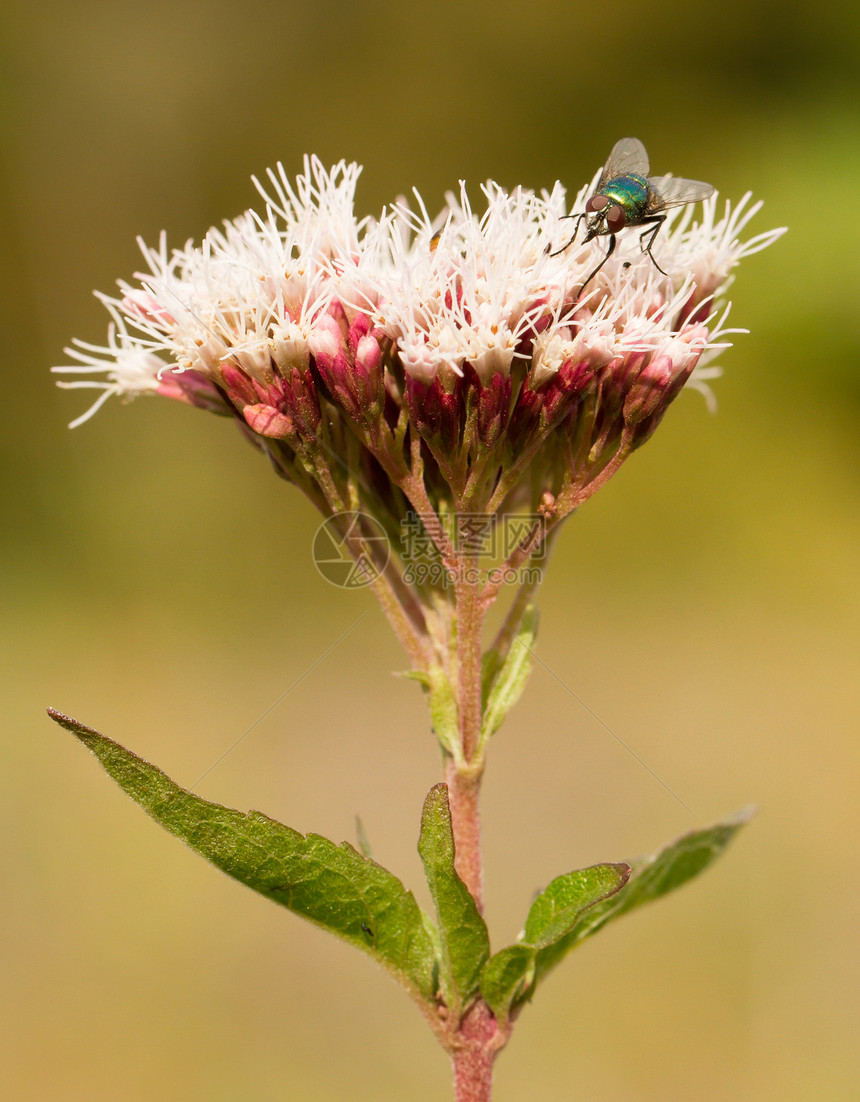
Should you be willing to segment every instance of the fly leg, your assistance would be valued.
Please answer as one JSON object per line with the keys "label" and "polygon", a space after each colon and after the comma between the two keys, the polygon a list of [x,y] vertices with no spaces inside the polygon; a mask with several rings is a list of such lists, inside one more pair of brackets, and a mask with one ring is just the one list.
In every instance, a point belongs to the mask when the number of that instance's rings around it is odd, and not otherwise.
{"label": "fly leg", "polygon": [[598,273],[608,260],[615,248],[617,239],[615,234],[610,234],[610,238],[609,247],[605,256],[581,286],[577,295],[577,299],[581,298],[583,292],[585,288]]}
{"label": "fly leg", "polygon": [[572,214],[563,216],[564,219],[576,219],[576,224],[572,236],[568,239],[562,247],[550,253],[551,246],[549,244],[545,251],[549,256],[553,257],[561,254],[571,245],[576,238],[581,220],[585,215],[581,213],[576,215]]}
{"label": "fly leg", "polygon": [[[669,275],[660,266],[654,257],[652,251],[652,247],[656,236],[666,219],[666,214],[656,215],[641,220],[640,225],[650,223],[654,223],[653,227],[645,231],[640,237],[640,243],[643,252],[647,253],[658,271],[665,275]],[[647,247],[645,244],[645,237],[649,237]]]}

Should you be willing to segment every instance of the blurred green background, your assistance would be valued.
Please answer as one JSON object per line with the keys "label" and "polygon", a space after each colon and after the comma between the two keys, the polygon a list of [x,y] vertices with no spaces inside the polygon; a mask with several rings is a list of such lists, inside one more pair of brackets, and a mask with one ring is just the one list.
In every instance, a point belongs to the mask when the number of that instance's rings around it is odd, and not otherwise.
{"label": "blurred green background", "polygon": [[[191,786],[281,696],[285,698],[198,786],[201,795],[343,839],[360,813],[379,857],[426,900],[415,845],[421,800],[440,770],[417,687],[390,674],[405,664],[369,594],[336,591],[316,574],[308,552],[317,517],[224,422],[169,402],[114,403],[73,434],[64,425],[85,408],[86,395],[57,392],[48,371],[72,336],[101,342],[107,317],[90,293],[137,268],[136,234],[180,243],[255,202],[249,177],[281,158],[292,175],[305,152],[364,163],[358,207],[367,214],[415,184],[434,210],[457,180],[579,188],[622,134],[644,139],[655,170],[709,180],[735,201],[749,187],[767,203],[750,232],[788,224],[788,237],[744,263],[732,292],[734,323],[750,329],[725,356],[716,418],[694,392],[680,398],[652,443],[567,526],[543,593],[540,656],[693,809],[692,817],[541,668],[493,747],[485,789],[487,911],[496,946],[515,936],[533,892],[562,870],[637,854],[754,800],[761,813],[717,868],[678,895],[615,926],[574,954],[527,1010],[498,1066],[496,1098],[622,1102],[854,1102],[860,1095],[857,1055],[858,490],[859,25],[852,5],[837,2],[609,5],[575,2],[393,4],[79,1],[71,6],[37,1],[6,6],[2,18],[2,294],[2,663],[4,694],[0,810],[2,998],[0,1056],[7,1097],[22,1101],[433,1102],[450,1097],[448,1063],[403,995],[365,959],[213,871],[136,810],[43,710],[52,704],[107,732]],[[324,662],[307,669],[351,627]]]}

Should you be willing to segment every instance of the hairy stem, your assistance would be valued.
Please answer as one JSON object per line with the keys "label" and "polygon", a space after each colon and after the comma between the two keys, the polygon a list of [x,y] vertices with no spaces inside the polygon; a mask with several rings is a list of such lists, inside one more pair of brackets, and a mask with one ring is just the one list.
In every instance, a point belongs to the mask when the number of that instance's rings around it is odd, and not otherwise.
{"label": "hairy stem", "polygon": [[482,717],[481,684],[481,666],[483,611],[481,597],[477,556],[462,554],[455,583],[456,622],[457,627],[458,697],[460,736],[464,760],[471,765],[478,765],[474,761],[475,751],[479,743]]}
{"label": "hairy stem", "polygon": [[479,910],[483,911],[483,884],[480,811],[479,804],[481,777],[480,772],[458,769],[453,758],[446,758],[446,775],[455,849],[455,869],[477,903]]}
{"label": "hairy stem", "polygon": [[455,1094],[455,1102],[490,1102],[492,1094],[493,1063],[498,1052],[507,1039],[500,1030],[496,1021],[483,1000],[478,1000],[466,1014],[460,1025],[458,1046],[452,1054]]}
{"label": "hairy stem", "polygon": [[484,612],[481,607],[477,557],[460,552],[455,580],[456,638],[449,640],[449,646],[456,647],[456,687],[460,750],[459,765],[452,759],[447,762],[446,769],[455,845],[455,867],[481,910],[482,906],[482,861],[480,839],[479,797],[482,766],[475,756],[480,740],[482,716],[481,679],[481,639]]}

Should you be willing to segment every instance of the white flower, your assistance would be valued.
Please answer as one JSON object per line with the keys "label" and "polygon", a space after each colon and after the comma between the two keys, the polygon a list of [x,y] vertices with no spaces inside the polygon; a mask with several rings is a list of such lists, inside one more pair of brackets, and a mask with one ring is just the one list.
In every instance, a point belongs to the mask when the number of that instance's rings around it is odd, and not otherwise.
{"label": "white flower", "polygon": [[718,219],[718,195],[714,194],[703,202],[701,222],[693,220],[698,208],[690,206],[670,211],[669,233],[660,237],[662,266],[664,257],[670,268],[686,272],[697,287],[702,298],[716,295],[727,290],[733,269],[745,258],[766,248],[786,232],[784,227],[766,231],[742,242],[739,236],[760,210],[763,202],[751,203],[751,192],[746,192],[734,207],[727,201]]}
{"label": "white flower", "polygon": [[76,376],[96,376],[96,378],[76,378],[71,381],[60,380],[57,385],[65,389],[88,389],[102,391],[87,411],[71,422],[69,427],[74,428],[89,420],[111,396],[118,395],[130,399],[140,394],[158,392],[163,373],[171,370],[170,366],[129,332],[124,318],[111,299],[101,296],[113,319],[109,326],[107,345],[99,346],[76,340],[65,351],[76,363],[52,368],[55,373]]}
{"label": "white flower", "polygon": [[[771,243],[783,230],[768,231],[742,243],[739,236],[760,206],[746,197],[717,217],[717,197],[706,200],[699,216],[692,206],[670,210],[655,247],[664,276],[642,251],[637,233],[621,233],[616,251],[578,299],[581,286],[606,250],[602,238],[555,254],[569,229],[567,196],[560,184],[541,196],[519,187],[509,194],[492,181],[483,187],[484,212],[474,213],[464,183],[439,216],[431,219],[418,195],[419,214],[400,201],[376,219],[356,219],[353,200],[360,167],[340,161],[328,172],[316,158],[309,159],[293,185],[280,164],[258,188],[266,203],[262,215],[250,211],[208,233],[201,245],[169,250],[163,234],[155,248],[141,244],[147,268],[132,285],[121,281],[118,298],[102,297],[114,320],[105,347],[79,344],[69,352],[77,365],[55,369],[68,373],[103,373],[105,380],[64,382],[67,387],[91,386],[103,390],[95,406],[73,423],[82,424],[109,396],[158,391],[164,371],[200,373],[220,388],[222,366],[228,363],[264,389],[294,367],[307,367],[320,319],[334,311],[347,320],[365,313],[380,337],[387,337],[406,375],[428,382],[438,377],[448,390],[469,364],[483,385],[497,375],[507,377],[518,360],[526,364],[533,386],[540,386],[572,358],[603,368],[613,357],[639,351],[662,355],[694,320],[698,327],[726,287],[739,260]],[[716,335],[698,330],[697,353],[714,348]],[[580,208],[590,190],[584,187],[572,206]],[[699,367],[694,386],[707,376]]]}

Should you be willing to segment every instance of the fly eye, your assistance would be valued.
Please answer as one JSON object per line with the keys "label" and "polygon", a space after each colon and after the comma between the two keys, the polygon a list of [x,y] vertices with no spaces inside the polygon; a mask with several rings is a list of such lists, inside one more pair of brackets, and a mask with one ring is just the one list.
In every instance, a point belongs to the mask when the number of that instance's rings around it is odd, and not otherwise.
{"label": "fly eye", "polygon": [[620,205],[614,205],[609,211],[606,217],[606,222],[610,232],[615,233],[619,232],[625,225],[626,220],[624,211]]}
{"label": "fly eye", "polygon": [[594,194],[587,201],[585,207],[586,212],[593,213],[603,210],[609,205],[609,200],[607,196],[599,194]]}

